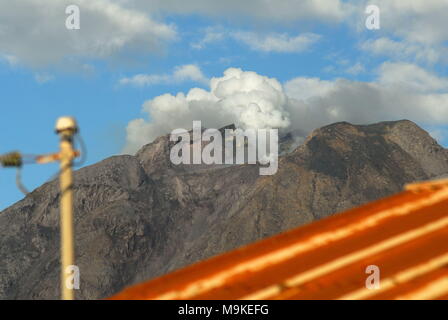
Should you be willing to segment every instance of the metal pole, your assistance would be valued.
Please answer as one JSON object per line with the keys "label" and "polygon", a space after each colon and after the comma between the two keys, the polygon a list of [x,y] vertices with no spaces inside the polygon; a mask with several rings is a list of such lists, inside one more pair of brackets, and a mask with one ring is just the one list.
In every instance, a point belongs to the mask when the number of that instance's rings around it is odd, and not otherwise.
{"label": "metal pole", "polygon": [[74,293],[73,286],[70,285],[71,277],[70,279],[71,274],[68,267],[74,265],[74,243],[73,220],[73,191],[72,162],[75,156],[75,152],[73,149],[73,136],[76,131],[72,128],[66,129],[57,131],[60,136],[60,186],[61,190],[60,205],[60,219],[61,241],[60,247],[61,251],[61,295],[63,300],[74,300]]}

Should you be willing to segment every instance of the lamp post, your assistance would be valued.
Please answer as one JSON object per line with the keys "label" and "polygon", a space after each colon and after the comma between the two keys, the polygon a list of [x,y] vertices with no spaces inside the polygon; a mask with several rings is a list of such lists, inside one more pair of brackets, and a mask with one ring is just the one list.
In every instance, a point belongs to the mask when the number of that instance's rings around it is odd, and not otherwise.
{"label": "lamp post", "polygon": [[59,155],[60,167],[60,224],[61,276],[61,298],[64,300],[74,300],[74,287],[69,285],[70,277],[69,271],[70,267],[74,265],[74,243],[73,220],[73,185],[72,164],[73,160],[77,155],[73,148],[73,136],[77,133],[78,129],[75,119],[71,117],[60,117],[56,124],[56,132],[60,138],[60,151]]}
{"label": "lamp post", "polygon": [[70,273],[74,264],[74,242],[73,219],[73,180],[72,171],[73,159],[79,156],[79,152],[73,149],[73,138],[78,131],[78,127],[76,121],[73,117],[62,117],[57,120],[56,127],[56,132],[60,138],[60,150],[58,153],[35,156],[27,158],[18,152],[12,152],[4,155],[0,155],[0,165],[4,167],[15,167],[18,169],[16,182],[21,190],[27,194],[26,190],[22,185],[20,179],[20,170],[23,164],[27,162],[42,164],[58,161],[60,162],[60,170],[59,174],[60,184],[60,241],[61,263],[61,299],[66,300],[74,300],[74,286],[69,283],[72,279]]}

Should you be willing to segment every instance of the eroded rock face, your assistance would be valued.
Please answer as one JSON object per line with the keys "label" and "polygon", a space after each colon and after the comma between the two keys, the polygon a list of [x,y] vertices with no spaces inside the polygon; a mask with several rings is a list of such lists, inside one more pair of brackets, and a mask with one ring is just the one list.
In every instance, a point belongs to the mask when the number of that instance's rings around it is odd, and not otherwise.
{"label": "eroded rock face", "polygon": [[[427,133],[410,121],[396,121],[364,126],[338,123],[315,130],[304,143],[291,152],[280,157],[279,170],[274,176],[260,176],[257,165],[212,166],[208,167],[174,166],[169,161],[170,142],[166,135],[145,146],[134,156],[116,156],[75,172],[76,260],[81,272],[81,288],[77,293],[78,298],[89,299],[104,298],[117,292],[126,286],[160,275],[191,263],[320,218],[400,191],[405,183],[442,176],[448,174],[448,151],[439,146]],[[0,299],[57,299],[59,294],[59,194],[57,182],[53,181],[37,189],[24,199],[0,213]],[[289,148],[291,140],[285,137],[282,141]]]}

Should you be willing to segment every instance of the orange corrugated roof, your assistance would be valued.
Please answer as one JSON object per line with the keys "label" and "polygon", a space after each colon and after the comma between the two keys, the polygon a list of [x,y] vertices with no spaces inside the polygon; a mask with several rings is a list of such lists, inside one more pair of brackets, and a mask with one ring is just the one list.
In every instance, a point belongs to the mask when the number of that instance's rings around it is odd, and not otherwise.
{"label": "orange corrugated roof", "polygon": [[[127,289],[110,299],[448,299],[448,180],[411,185],[404,192],[324,219],[212,258],[142,284]],[[380,285],[378,289],[366,289],[366,280],[368,275],[365,268],[370,265],[378,266],[380,273]]]}

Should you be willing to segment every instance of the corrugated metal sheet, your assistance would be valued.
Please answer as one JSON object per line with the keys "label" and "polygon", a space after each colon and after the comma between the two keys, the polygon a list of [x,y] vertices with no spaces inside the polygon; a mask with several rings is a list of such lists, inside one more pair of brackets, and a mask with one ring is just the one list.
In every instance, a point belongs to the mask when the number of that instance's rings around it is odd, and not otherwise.
{"label": "corrugated metal sheet", "polygon": [[[221,255],[125,290],[111,299],[448,299],[448,180],[411,185],[402,193],[353,209]],[[370,275],[365,270],[371,265],[379,267],[380,280],[378,289],[368,289],[365,282]]]}

